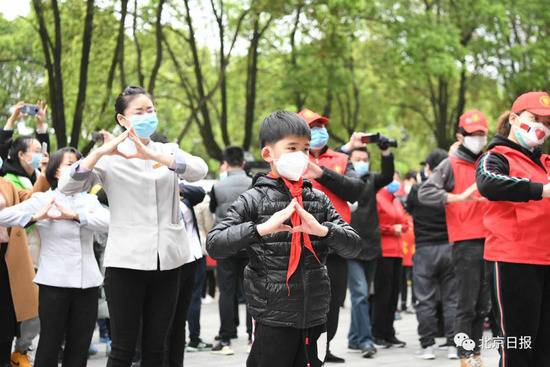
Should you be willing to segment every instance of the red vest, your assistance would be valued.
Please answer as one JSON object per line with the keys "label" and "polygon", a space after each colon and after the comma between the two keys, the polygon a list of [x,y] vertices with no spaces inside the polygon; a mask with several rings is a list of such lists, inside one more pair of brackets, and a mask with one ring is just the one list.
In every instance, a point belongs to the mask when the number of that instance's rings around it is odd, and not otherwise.
{"label": "red vest", "polygon": [[[520,202],[494,201],[489,202],[488,209],[483,222],[488,232],[485,244],[485,251],[484,258],[493,261],[546,265],[550,265],[550,232],[547,227],[546,221],[550,218],[550,199],[546,198],[539,201]],[[509,176],[528,179],[534,182],[545,184],[549,183],[550,160],[548,156],[540,157],[546,170],[539,166],[524,154],[514,149],[503,146],[496,146],[489,151],[501,154],[508,160],[510,169]]]}
{"label": "red vest", "polygon": [[[446,204],[446,217],[449,240],[452,243],[459,241],[478,239],[485,238],[486,234],[485,228],[482,226],[484,214],[487,207],[487,201],[471,201],[456,203],[450,203]],[[452,166],[455,184],[452,193],[459,194],[463,192],[468,188],[475,183],[475,164],[455,157],[449,157]]]}
{"label": "red vest", "polygon": [[377,210],[379,218],[381,237],[382,256],[384,257],[403,258],[404,253],[403,248],[403,237],[395,232],[394,225],[398,224],[402,224],[402,233],[406,233],[408,230],[408,224],[405,215],[405,211],[400,201],[396,198],[384,188],[378,192],[376,196],[377,202]]}
{"label": "red vest", "polygon": [[[310,154],[310,160],[318,165],[332,170],[341,175],[344,175],[346,171],[348,162],[348,156],[344,154],[329,149],[317,158]],[[313,187],[325,193],[332,203],[337,211],[348,224],[351,219],[351,211],[346,201],[342,199],[327,188],[319,183],[315,180],[311,180]]]}

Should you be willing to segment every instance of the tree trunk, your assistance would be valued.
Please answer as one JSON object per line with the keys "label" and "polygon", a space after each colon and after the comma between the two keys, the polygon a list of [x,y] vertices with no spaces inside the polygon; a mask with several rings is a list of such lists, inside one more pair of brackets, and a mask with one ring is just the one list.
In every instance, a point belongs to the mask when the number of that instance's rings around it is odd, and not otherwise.
{"label": "tree trunk", "polygon": [[81,132],[83,113],[85,105],[86,99],[87,82],[89,58],[92,40],[93,27],[94,5],[94,0],[88,0],[87,3],[86,15],[84,25],[82,45],[82,51],[80,67],[80,76],[77,100],[75,106],[71,139],[71,146],[78,148],[79,138]]}
{"label": "tree trunk", "polygon": [[140,87],[143,86],[145,82],[144,80],[145,78],[143,73],[142,56],[142,51],[141,46],[137,37],[137,11],[138,7],[137,0],[134,1],[133,24],[133,35],[134,43],[136,48],[137,64],[137,74]]}
{"label": "tree trunk", "polygon": [[225,52],[225,29],[223,21],[224,11],[223,0],[220,0],[220,8],[218,13],[213,0],[211,0],[211,5],[218,27],[218,34],[220,42],[219,53],[220,62],[219,67],[221,80],[220,89],[221,103],[220,126],[222,134],[222,139],[225,146],[231,145],[228,129],[227,92],[226,79],[226,75],[225,71],[227,66],[227,62]]}
{"label": "tree trunk", "polygon": [[156,56],[155,63],[152,70],[151,75],[149,82],[148,91],[151,95],[154,95],[155,84],[159,69],[162,63],[162,37],[163,39],[162,30],[162,23],[161,23],[163,7],[166,0],[160,0],[158,4],[157,11],[157,15],[155,27],[156,43]]}

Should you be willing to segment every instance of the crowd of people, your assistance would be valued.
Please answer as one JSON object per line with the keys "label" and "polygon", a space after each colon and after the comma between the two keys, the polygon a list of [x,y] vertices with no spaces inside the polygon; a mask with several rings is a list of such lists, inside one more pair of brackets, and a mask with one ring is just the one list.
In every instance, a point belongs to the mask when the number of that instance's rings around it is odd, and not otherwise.
{"label": "crowd of people", "polygon": [[[126,87],[117,98],[114,107],[119,134],[102,131],[102,142],[85,156],[70,146],[50,153],[46,103],[40,101],[30,110],[20,101],[0,133],[0,366],[71,367],[86,366],[89,354],[98,353],[92,341],[95,328],[108,348],[108,367],[183,367],[185,352],[208,352],[223,356],[234,354],[230,340],[237,338],[240,303],[246,303],[247,367],[316,367],[328,363],[346,363],[330,349],[338,328],[347,327],[347,348],[369,359],[392,348],[406,348],[406,342],[398,338],[395,323],[403,312],[416,314],[420,348],[415,357],[426,360],[436,359],[439,348],[460,367],[482,367],[483,333],[488,328],[499,341],[500,367],[550,367],[550,237],[542,219],[550,213],[550,156],[541,152],[550,131],[550,96],[543,91],[520,94],[509,110],[499,117],[494,137],[488,145],[489,120],[480,110],[468,110],[458,119],[455,142],[448,151],[437,148],[421,159],[421,171],[397,172],[393,161],[396,142],[379,134],[353,133],[346,144],[330,148],[329,119],[307,108],[297,113],[278,110],[268,115],[259,126],[260,156],[266,168],[251,176],[242,148],[231,146],[224,149],[218,180],[206,189],[201,183],[209,171],[204,159],[185,152],[156,131],[159,123],[153,98],[141,87]],[[212,343],[201,338],[201,305],[214,298],[217,289],[220,330]],[[34,136],[14,136],[15,127],[20,119],[37,119]],[[351,325],[340,325],[339,314],[349,290]],[[380,172],[372,171],[371,158],[380,162]],[[30,351],[39,335],[34,361]]]}

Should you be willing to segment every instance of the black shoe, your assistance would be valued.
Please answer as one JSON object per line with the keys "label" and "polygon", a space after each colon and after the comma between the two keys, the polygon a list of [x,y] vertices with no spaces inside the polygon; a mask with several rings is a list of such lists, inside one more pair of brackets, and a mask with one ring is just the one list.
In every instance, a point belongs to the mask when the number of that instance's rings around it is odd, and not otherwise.
{"label": "black shoe", "polygon": [[218,344],[212,347],[211,352],[215,354],[224,355],[233,355],[234,353],[233,349],[231,347],[231,343],[227,341],[220,341]]}
{"label": "black shoe", "polygon": [[385,340],[380,338],[374,338],[374,345],[378,347],[386,349],[392,347],[392,344]]}
{"label": "black shoe", "polygon": [[350,343],[348,343],[348,349],[351,351],[357,352],[361,351],[361,349],[358,345]]}
{"label": "black shoe", "polygon": [[394,346],[398,348],[402,348],[406,346],[406,342],[404,342],[398,339],[395,336],[387,340],[387,342]]}
{"label": "black shoe", "polygon": [[345,363],[345,360],[342,358],[338,357],[334,355],[329,351],[328,350],[325,359],[325,363]]}
{"label": "black shoe", "polygon": [[366,347],[361,350],[363,358],[371,358],[377,353],[377,349],[373,346],[375,345],[370,345]]}

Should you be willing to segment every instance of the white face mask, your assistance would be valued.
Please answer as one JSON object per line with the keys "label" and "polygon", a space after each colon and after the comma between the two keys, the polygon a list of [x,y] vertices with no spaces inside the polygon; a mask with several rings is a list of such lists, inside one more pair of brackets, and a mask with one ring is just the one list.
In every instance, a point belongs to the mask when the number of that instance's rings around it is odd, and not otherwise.
{"label": "white face mask", "polygon": [[307,169],[309,158],[304,153],[297,151],[299,152],[286,153],[282,155],[278,159],[274,161],[275,166],[278,172],[281,176],[286,178],[292,181],[297,181],[304,174]]}
{"label": "white face mask", "polygon": [[534,121],[530,121],[520,117],[519,122],[520,122],[520,126],[514,126],[515,132],[515,136],[521,145],[528,149],[532,149],[543,144],[550,134],[550,130],[542,123]]}
{"label": "white face mask", "polygon": [[486,145],[487,143],[487,136],[465,136],[463,145],[466,148],[476,155],[480,153]]}

